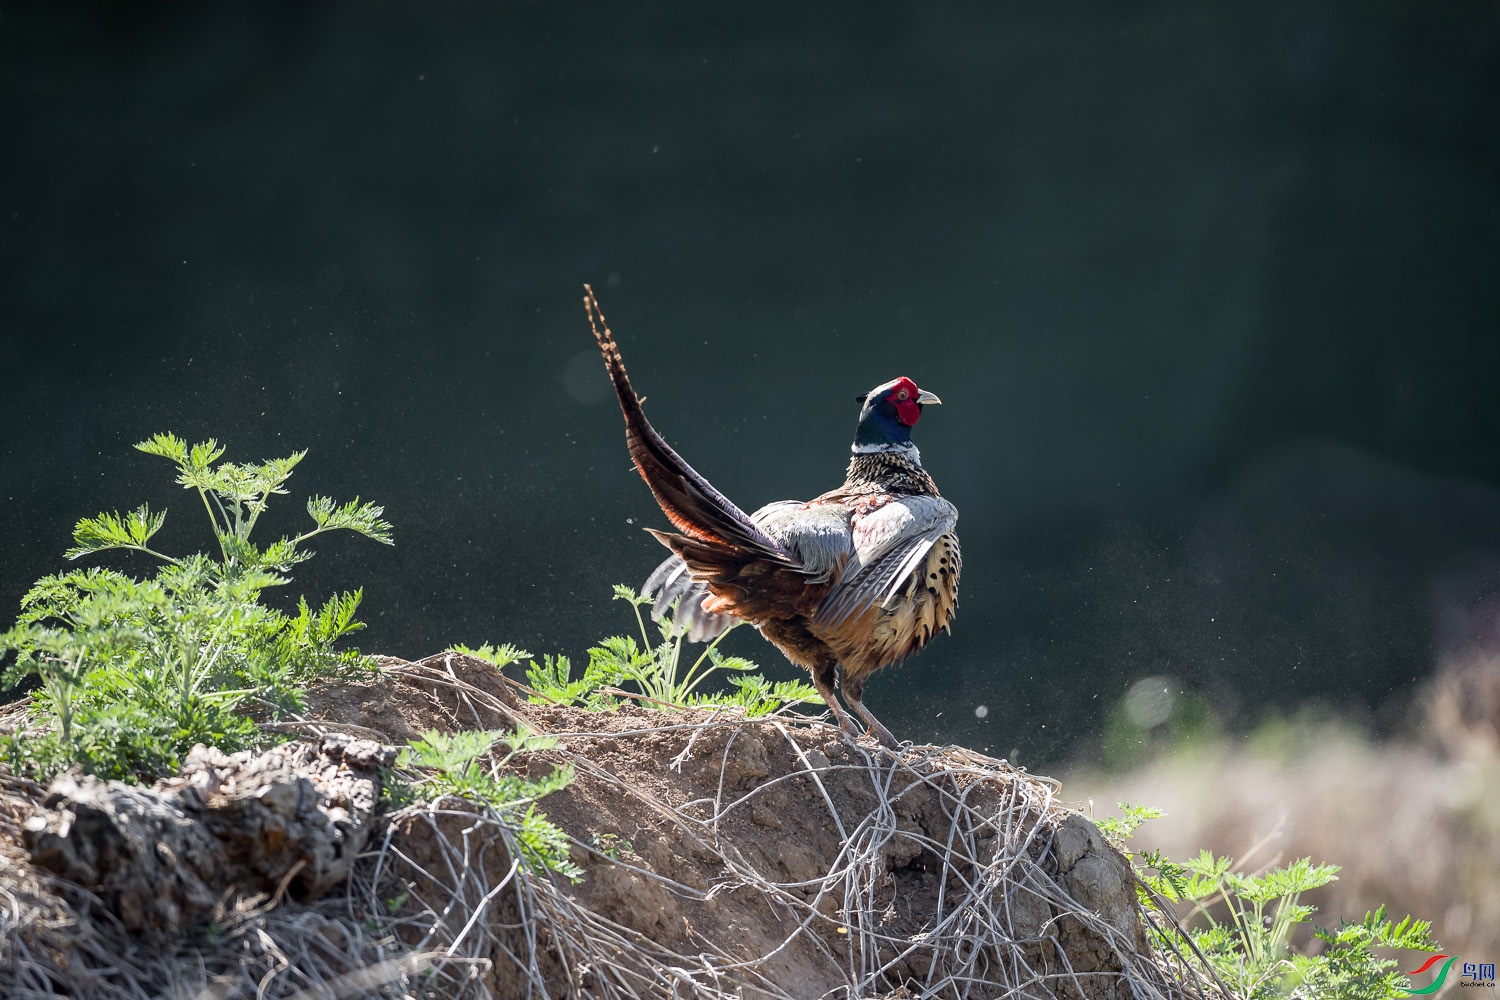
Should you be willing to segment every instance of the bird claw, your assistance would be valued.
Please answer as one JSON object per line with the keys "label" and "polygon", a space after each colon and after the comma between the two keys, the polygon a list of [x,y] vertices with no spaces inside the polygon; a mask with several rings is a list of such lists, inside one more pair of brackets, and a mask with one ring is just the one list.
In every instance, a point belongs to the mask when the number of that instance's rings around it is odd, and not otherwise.
{"label": "bird claw", "polygon": [[861,731],[851,723],[847,725],[840,724],[840,728],[850,741],[856,744],[873,744],[899,754],[902,750],[902,745],[894,739],[892,735],[882,727],[878,730],[872,728]]}

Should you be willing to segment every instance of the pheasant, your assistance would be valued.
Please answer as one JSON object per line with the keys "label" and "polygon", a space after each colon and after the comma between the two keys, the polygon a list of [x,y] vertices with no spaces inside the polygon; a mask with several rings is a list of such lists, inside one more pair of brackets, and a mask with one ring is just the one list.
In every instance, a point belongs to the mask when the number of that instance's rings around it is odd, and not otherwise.
{"label": "pheasant", "polygon": [[842,729],[853,738],[860,734],[833,692],[839,666],[843,697],[880,743],[896,751],[898,742],[861,701],[869,675],[920,650],[939,630],[948,630],[956,610],[961,558],[955,528],[957,512],[924,469],[910,435],[924,408],[941,400],[902,376],[857,397],[861,408],[844,485],[805,502],[791,500],[772,503],[748,515],[722,495],[670,448],[647,420],[593,291],[585,284],[585,308],[623,411],[631,459],[677,532],[647,530],[673,554],[654,571],[645,585],[659,619],[676,606],[675,619],[695,642],[717,636],[739,618],[750,622],[794,663],[805,668]]}

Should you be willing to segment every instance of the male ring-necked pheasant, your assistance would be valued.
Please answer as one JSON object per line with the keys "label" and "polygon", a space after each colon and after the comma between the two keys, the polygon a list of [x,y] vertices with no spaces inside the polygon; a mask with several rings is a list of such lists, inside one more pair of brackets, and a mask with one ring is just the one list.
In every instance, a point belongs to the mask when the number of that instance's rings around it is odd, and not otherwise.
{"label": "male ring-necked pheasant", "polygon": [[873,671],[900,661],[924,646],[955,615],[961,562],[954,505],[941,497],[909,435],[924,407],[941,401],[902,376],[858,398],[861,408],[844,485],[811,500],[774,502],[748,515],[723,496],[670,448],[648,422],[592,290],[585,285],[585,308],[624,413],[630,456],[677,533],[647,530],[674,553],[646,582],[658,618],[678,601],[677,619],[697,642],[721,633],[735,617],[749,621],[793,662],[806,668],[841,727],[853,737],[859,734],[833,693],[837,667],[842,666],[843,697],[883,745],[896,750],[896,740],[861,702],[864,684]]}

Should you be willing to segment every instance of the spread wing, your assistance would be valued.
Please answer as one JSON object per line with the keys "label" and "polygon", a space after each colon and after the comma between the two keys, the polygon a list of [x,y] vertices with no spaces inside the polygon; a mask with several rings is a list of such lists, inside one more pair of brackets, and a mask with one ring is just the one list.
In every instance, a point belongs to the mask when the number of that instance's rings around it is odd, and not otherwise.
{"label": "spread wing", "polygon": [[851,520],[851,539],[854,551],[834,585],[817,610],[813,621],[823,628],[834,628],[848,619],[893,599],[905,580],[921,565],[936,542],[956,526],[957,512],[953,505],[940,497],[918,496],[893,500],[865,514],[855,514]]}

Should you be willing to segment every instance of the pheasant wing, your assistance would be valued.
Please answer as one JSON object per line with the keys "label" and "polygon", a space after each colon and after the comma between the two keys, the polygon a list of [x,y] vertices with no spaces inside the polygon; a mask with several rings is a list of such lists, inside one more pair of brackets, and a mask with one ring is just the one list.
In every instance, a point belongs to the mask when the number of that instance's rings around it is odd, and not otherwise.
{"label": "pheasant wing", "polygon": [[818,608],[814,620],[820,627],[833,628],[877,605],[886,603],[925,559],[935,543],[956,526],[957,512],[951,503],[939,497],[919,496],[892,500],[866,514],[855,514],[852,520],[852,538],[855,556],[846,564],[843,573]]}

